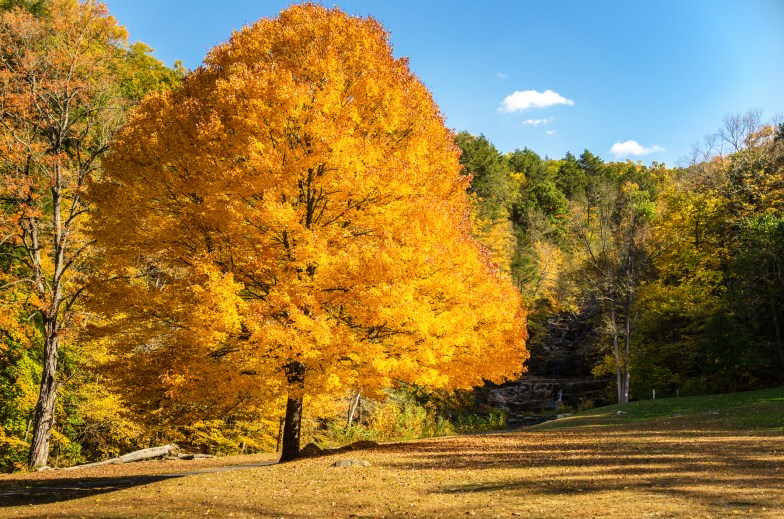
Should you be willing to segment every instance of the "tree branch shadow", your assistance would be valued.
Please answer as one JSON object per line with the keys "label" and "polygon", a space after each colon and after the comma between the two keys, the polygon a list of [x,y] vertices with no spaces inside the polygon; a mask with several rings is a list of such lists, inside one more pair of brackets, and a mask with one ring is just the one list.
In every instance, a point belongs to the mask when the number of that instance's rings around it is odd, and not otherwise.
{"label": "tree branch shadow", "polygon": [[14,481],[11,485],[0,483],[0,508],[28,505],[50,504],[123,490],[129,488],[146,485],[160,481],[198,475],[230,471],[276,464],[274,462],[257,463],[215,467],[198,470],[164,474],[109,477],[93,477],[87,478],[71,477],[53,478],[41,480],[24,480]]}

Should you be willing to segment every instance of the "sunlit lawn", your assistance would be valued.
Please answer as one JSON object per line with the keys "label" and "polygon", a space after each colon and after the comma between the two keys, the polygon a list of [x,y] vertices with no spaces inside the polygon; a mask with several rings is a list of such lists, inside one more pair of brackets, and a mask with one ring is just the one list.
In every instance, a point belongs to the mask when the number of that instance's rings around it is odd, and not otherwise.
{"label": "sunlit lawn", "polygon": [[[0,516],[21,517],[207,517],[391,517],[395,516],[446,517],[723,517],[742,515],[750,517],[784,517],[784,397],[784,391],[776,390],[728,403],[719,396],[696,404],[690,399],[628,405],[626,415],[617,415],[618,408],[598,409],[587,415],[523,432],[445,438],[384,446],[377,449],[220,473],[134,482],[129,476],[164,471],[165,463],[145,463],[130,467],[102,467],[103,472],[79,474],[81,478],[116,475],[126,477],[102,489],[60,491],[28,497],[1,497]],[[53,472],[25,476],[2,476],[0,487],[27,485],[66,486],[61,478],[78,477],[76,472]],[[369,460],[370,467],[331,468],[333,462],[345,458]],[[250,463],[268,460],[267,456],[227,458],[223,462]],[[171,473],[193,466],[180,461]],[[750,418],[763,412],[759,420]],[[562,427],[570,422],[578,427]]]}

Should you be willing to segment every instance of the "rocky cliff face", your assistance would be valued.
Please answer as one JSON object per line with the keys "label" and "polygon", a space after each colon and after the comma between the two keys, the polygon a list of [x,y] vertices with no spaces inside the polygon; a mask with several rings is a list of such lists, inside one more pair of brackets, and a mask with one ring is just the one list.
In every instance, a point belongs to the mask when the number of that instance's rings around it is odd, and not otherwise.
{"label": "rocky cliff face", "polygon": [[580,313],[564,312],[556,313],[549,318],[545,326],[545,331],[542,337],[534,337],[530,344],[531,356],[527,364],[529,375],[550,378],[577,378],[592,377],[592,369],[600,361],[598,324],[601,316],[601,310],[598,303],[588,304]]}
{"label": "rocky cliff face", "polygon": [[519,380],[499,385],[489,385],[484,388],[480,397],[487,406],[505,411],[508,415],[509,425],[513,427],[533,424],[543,420],[530,415],[555,415],[561,405],[573,408],[607,405],[611,403],[607,389],[610,381],[606,379],[596,379],[590,371],[600,360],[597,325],[600,315],[600,307],[594,303],[578,314],[565,312],[553,315],[546,323],[545,331],[540,339],[532,342],[528,371]]}
{"label": "rocky cliff face", "polygon": [[[525,374],[520,380],[497,386],[485,388],[485,396],[487,405],[493,408],[502,410],[508,414],[507,422],[510,427],[517,427],[535,424],[545,420],[554,418],[564,406],[576,409],[581,407],[606,405],[610,403],[607,394],[608,380],[591,378],[548,378]],[[542,415],[542,420],[537,420],[531,415]]]}

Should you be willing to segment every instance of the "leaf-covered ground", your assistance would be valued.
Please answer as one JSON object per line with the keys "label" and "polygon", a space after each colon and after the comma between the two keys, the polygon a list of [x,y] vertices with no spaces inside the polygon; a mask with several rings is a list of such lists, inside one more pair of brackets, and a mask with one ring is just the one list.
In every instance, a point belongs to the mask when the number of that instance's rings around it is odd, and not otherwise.
{"label": "leaf-covered ground", "polygon": [[[382,446],[373,450],[346,453],[279,465],[238,468],[230,471],[171,477],[161,475],[228,465],[270,462],[270,456],[235,457],[199,462],[150,462],[124,466],[110,466],[86,472],[54,472],[0,477],[0,516],[7,517],[330,517],[466,517],[735,517],[784,517],[784,397],[781,391],[736,406],[723,404],[722,398],[707,399],[702,404],[673,413],[673,405],[690,406],[688,399],[625,406],[626,415],[609,408],[594,411],[588,424],[573,417],[574,427],[548,425],[528,431],[445,438]],[[368,460],[370,467],[331,468],[332,462],[347,458]],[[30,495],[10,494],[24,487],[52,489]],[[91,481],[98,483],[94,488],[62,488]],[[662,407],[657,415],[650,406]]]}

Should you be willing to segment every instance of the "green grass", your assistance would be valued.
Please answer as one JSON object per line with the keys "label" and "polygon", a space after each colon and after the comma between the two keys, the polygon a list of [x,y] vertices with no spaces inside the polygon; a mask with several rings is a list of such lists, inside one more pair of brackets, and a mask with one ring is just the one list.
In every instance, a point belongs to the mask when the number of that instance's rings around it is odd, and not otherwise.
{"label": "green grass", "polygon": [[771,389],[727,394],[647,400],[609,406],[578,413],[566,418],[550,422],[537,426],[536,430],[547,430],[585,426],[596,427],[620,426],[648,421],[660,421],[669,426],[712,428],[784,432],[784,387]]}

